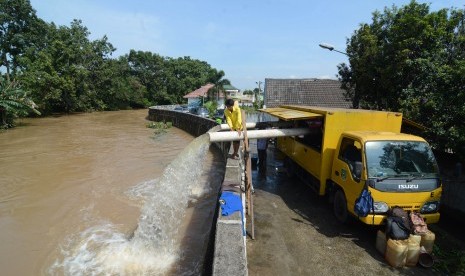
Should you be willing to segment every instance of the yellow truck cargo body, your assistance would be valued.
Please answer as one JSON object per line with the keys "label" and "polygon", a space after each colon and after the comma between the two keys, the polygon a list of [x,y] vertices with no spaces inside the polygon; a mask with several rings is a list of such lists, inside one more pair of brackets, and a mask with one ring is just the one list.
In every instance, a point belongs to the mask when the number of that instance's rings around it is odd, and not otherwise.
{"label": "yellow truck cargo body", "polygon": [[324,126],[322,146],[320,152],[307,147],[291,138],[278,138],[278,148],[288,156],[293,158],[298,164],[314,176],[319,179],[320,183],[319,194],[324,195],[326,187],[326,180],[330,178],[332,164],[334,153],[342,133],[349,130],[362,130],[400,132],[402,121],[402,114],[394,112],[384,112],[368,110],[317,107],[311,106],[304,106],[286,105],[279,108],[270,108],[263,111],[286,121],[301,120],[322,117]]}

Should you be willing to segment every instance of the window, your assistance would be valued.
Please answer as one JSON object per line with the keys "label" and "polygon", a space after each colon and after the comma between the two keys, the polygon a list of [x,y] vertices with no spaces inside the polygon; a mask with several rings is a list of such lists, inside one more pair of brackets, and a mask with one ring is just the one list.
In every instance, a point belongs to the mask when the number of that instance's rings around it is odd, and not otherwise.
{"label": "window", "polygon": [[350,138],[344,137],[341,142],[341,145],[339,155],[339,159],[340,159],[348,164],[350,170],[354,180],[359,181],[361,177],[362,169],[362,159],[361,148],[360,150],[361,145],[359,142],[354,140]]}

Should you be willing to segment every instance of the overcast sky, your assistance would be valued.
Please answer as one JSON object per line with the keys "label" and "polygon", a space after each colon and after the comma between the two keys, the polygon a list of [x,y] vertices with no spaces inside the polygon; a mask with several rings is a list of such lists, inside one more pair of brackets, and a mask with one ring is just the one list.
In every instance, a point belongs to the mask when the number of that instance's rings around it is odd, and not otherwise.
{"label": "overcast sky", "polygon": [[[331,44],[338,50],[345,51],[346,39],[350,37],[361,23],[371,23],[372,12],[396,5],[401,6],[411,1],[364,0],[334,0],[330,1],[296,0],[247,0],[222,1],[204,0],[110,0],[30,0],[39,17],[48,22],[69,26],[72,19],[81,19],[91,33],[91,39],[97,39],[106,35],[116,49],[115,56],[127,54],[131,49],[147,51],[174,58],[186,56],[208,62],[214,68],[225,71],[226,77],[240,90],[256,88],[258,82],[268,78],[329,78],[336,79],[338,63],[347,62],[345,55],[320,48],[319,43]],[[417,1],[423,3],[431,3],[431,10],[454,7],[465,9],[465,0]]]}

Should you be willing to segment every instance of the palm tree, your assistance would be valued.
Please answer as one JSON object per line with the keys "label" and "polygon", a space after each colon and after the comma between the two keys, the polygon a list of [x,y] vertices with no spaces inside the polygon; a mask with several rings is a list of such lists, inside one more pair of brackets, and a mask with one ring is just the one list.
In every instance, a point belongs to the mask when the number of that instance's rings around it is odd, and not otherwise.
{"label": "palm tree", "polygon": [[209,89],[208,94],[210,99],[212,100],[216,98],[217,103],[219,99],[219,95],[222,91],[224,95],[224,90],[223,86],[225,85],[229,85],[231,84],[229,80],[227,79],[222,79],[225,75],[224,71],[220,70],[214,75],[213,80],[212,80],[214,85],[213,87]]}
{"label": "palm tree", "polygon": [[17,81],[11,81],[7,80],[0,76],[0,128],[8,128],[13,126],[13,120],[20,116],[24,116],[28,115],[30,111],[32,111],[40,116],[40,112],[36,109],[37,105],[28,97],[28,93],[21,89]]}

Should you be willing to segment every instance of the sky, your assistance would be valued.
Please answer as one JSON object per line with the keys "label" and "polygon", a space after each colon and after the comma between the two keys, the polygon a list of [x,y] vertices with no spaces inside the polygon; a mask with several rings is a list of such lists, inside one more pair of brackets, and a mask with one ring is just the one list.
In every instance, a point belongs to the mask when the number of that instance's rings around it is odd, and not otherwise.
{"label": "sky", "polygon": [[[225,78],[231,81],[232,85],[242,90],[257,88],[259,82],[262,86],[266,78],[308,78],[337,79],[337,65],[343,62],[347,63],[347,57],[343,54],[321,48],[318,44],[323,43],[331,45],[337,50],[344,52],[346,48],[346,41],[362,23],[372,23],[372,13],[377,10],[382,12],[385,7],[408,5],[409,0],[318,0],[235,0],[231,1],[207,0],[30,0],[32,6],[40,18],[48,22],[69,26],[72,19],[80,19],[90,32],[90,40],[99,39],[106,35],[109,41],[117,50],[113,53],[114,57],[127,54],[131,49],[152,52],[162,56],[175,58],[187,56],[209,63],[212,67],[225,72]],[[444,8],[465,8],[465,0],[422,1],[418,3],[430,3],[430,10],[435,11]]]}

